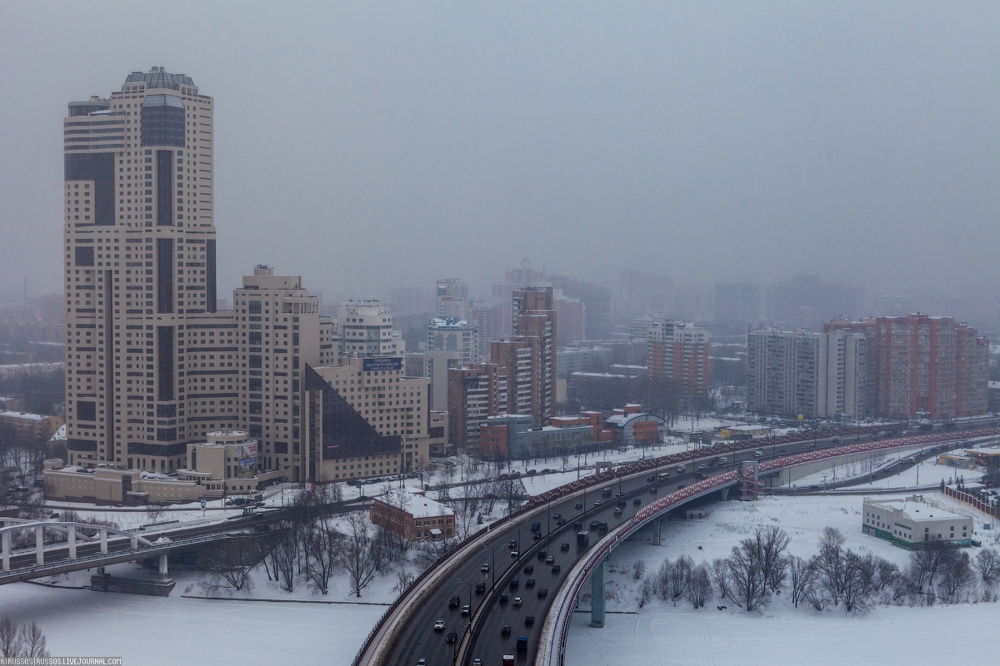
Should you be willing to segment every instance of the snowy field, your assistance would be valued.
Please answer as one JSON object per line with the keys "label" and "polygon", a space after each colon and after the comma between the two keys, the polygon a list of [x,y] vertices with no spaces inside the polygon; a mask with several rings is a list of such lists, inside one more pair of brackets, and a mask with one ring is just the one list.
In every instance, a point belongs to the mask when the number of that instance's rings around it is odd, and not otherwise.
{"label": "snowy field", "polygon": [[[933,458],[922,462],[894,476],[850,486],[843,489],[848,491],[866,488],[884,489],[939,485],[943,479],[946,484],[955,482],[957,478],[963,478],[967,483],[976,480],[983,474],[978,471],[938,464]],[[873,462],[875,471],[895,460],[912,456],[912,451],[886,455],[880,462],[877,458],[873,461],[865,460],[841,465],[804,477],[792,483],[799,488],[845,480],[849,478],[865,481]],[[953,453],[960,453],[962,449],[956,449]]]}
{"label": "snowy field", "polygon": [[[867,550],[904,566],[909,553],[861,533],[861,496],[830,496],[766,497],[755,503],[726,502],[710,506],[708,519],[664,523],[663,546],[652,546],[649,528],[616,550],[609,563],[607,627],[589,628],[589,611],[575,614],[570,636],[567,664],[578,666],[686,664],[926,664],[929,655],[947,656],[941,636],[975,636],[1000,629],[1000,605],[982,604],[919,608],[876,606],[868,615],[856,617],[835,609],[817,613],[778,597],[762,613],[748,616],[737,609],[716,610],[717,601],[700,611],[656,600],[638,609],[638,583],[629,576],[633,562],[641,558],[652,571],[665,559],[688,555],[698,564],[729,555],[730,549],[760,525],[781,525],[791,536],[789,552],[805,558],[815,553],[821,529],[835,526],[845,534],[849,549]],[[293,593],[284,592],[258,569],[252,594],[209,592],[204,589],[205,573],[172,570],[177,586],[169,598],[94,593],[82,587],[89,583],[89,572],[79,572],[51,581],[65,589],[25,583],[0,586],[0,614],[18,623],[37,622],[45,634],[51,654],[61,656],[123,656],[126,664],[253,663],[295,662],[349,664],[361,642],[395,596],[396,574],[378,577],[359,602],[350,593],[345,574],[332,579],[329,595],[316,595],[302,582]],[[578,478],[573,471],[521,477],[528,494],[535,494]],[[144,511],[92,511],[127,527],[152,522]],[[987,545],[996,541],[983,532],[984,516],[935,493],[925,493],[957,511],[974,516],[976,535]],[[924,462],[920,470],[920,484],[934,483],[955,470]],[[166,513],[159,520],[202,518],[201,508],[188,505]],[[268,489],[268,506],[290,501],[292,490]],[[621,462],[642,457],[642,451],[609,452],[608,461]],[[915,482],[916,470],[910,470],[900,477],[881,482],[892,487]],[[239,508],[221,509],[219,501],[206,513],[209,519],[242,512]],[[136,565],[118,565],[108,571],[121,575],[142,575]],[[653,452],[658,456],[686,448],[674,443]],[[547,464],[533,463],[531,469],[562,467],[551,459]],[[589,598],[585,593],[579,608],[589,609]],[[378,491],[374,484],[364,490],[370,496]],[[196,598],[225,595],[228,599]]]}
{"label": "snowy field", "polygon": [[[662,546],[653,546],[649,528],[613,553],[609,563],[607,620],[605,629],[590,628],[589,599],[585,595],[571,625],[566,663],[576,666],[655,666],[671,664],[806,664],[818,666],[841,666],[845,664],[906,665],[932,663],[955,653],[943,636],[984,636],[1000,630],[1000,604],[977,604],[912,608],[876,605],[867,616],[846,615],[840,607],[817,613],[800,605],[796,610],[786,598],[776,597],[762,613],[748,615],[730,603],[725,611],[716,610],[723,603],[714,598],[705,609],[695,611],[684,601],[675,606],[657,599],[638,609],[638,583],[629,576],[633,562],[641,558],[649,571],[657,569],[663,560],[689,555],[697,564],[728,556],[730,549],[759,526],[780,525],[790,536],[789,552],[804,558],[815,554],[820,533],[826,525],[840,529],[847,539],[844,547],[871,552],[904,566],[910,553],[861,532],[862,497],[825,497],[768,497],[754,503],[727,502],[714,505],[707,519],[665,523]],[[977,533],[981,530],[983,516],[976,517]],[[927,496],[948,504],[939,494]]]}

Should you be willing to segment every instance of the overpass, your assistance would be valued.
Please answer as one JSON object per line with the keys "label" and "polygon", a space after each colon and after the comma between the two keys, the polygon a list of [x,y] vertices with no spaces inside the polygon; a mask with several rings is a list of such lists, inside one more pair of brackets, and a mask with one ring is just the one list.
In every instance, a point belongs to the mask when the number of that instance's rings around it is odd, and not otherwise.
{"label": "overpass", "polygon": [[[852,429],[822,439],[782,437],[687,452],[626,465],[618,470],[583,479],[536,497],[522,510],[464,541],[429,568],[398,598],[368,636],[354,660],[354,665],[413,664],[421,657],[434,664],[470,664],[474,658],[493,660],[503,653],[514,653],[514,640],[496,630],[507,624],[513,635],[529,635],[529,649],[520,655],[522,663],[561,664],[568,617],[583,581],[601,565],[613,548],[636,530],[686,502],[725,489],[739,481],[735,466],[752,459],[754,448],[770,449],[781,456],[759,462],[760,473],[847,454],[952,442],[969,437],[988,435],[995,431],[954,432],[872,441],[870,432]],[[509,598],[521,592],[519,576],[535,569],[548,554],[558,558],[551,572],[537,574],[538,599],[527,589],[522,607],[514,607]],[[609,533],[597,543],[579,547],[567,537],[588,521],[608,521]],[[448,609],[448,600],[457,595],[471,607],[468,618]],[[452,643],[442,633],[431,632],[435,619],[443,619],[456,634]],[[723,455],[727,463],[711,468],[709,478],[697,479],[707,471],[696,471],[696,465],[704,466]],[[612,514],[615,504],[605,500],[613,494],[626,501],[628,513]],[[531,545],[522,541],[533,536],[527,525],[534,520],[545,526]],[[868,441],[841,445],[839,437],[861,440],[863,434]],[[541,628],[520,625],[530,615]],[[473,585],[483,582],[482,592],[473,595]],[[507,551],[508,542],[516,542],[517,550]],[[551,585],[554,594],[541,596]]]}

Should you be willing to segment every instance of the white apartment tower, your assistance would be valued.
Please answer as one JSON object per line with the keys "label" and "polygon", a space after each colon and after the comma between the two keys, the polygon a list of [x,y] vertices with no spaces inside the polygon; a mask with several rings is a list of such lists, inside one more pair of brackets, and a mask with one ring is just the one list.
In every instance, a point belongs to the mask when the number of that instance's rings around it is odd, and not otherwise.
{"label": "white apartment tower", "polygon": [[157,69],[130,74],[119,92],[70,104],[64,123],[64,258],[67,335],[66,382],[68,458],[71,464],[111,463],[169,472],[184,464],[187,442],[238,422],[236,336],[229,317],[216,314],[216,244],[213,217],[213,100],[200,93],[190,77]]}
{"label": "white apartment tower", "polygon": [[342,340],[341,354],[352,357],[404,356],[405,346],[399,332],[393,330],[393,321],[390,307],[376,299],[351,301],[340,306],[336,323],[337,330]]}
{"label": "white apartment tower", "polygon": [[463,320],[449,317],[438,317],[428,321],[427,330],[427,351],[453,351],[459,353],[463,365],[468,365],[480,360],[478,327]]}
{"label": "white apartment tower", "polygon": [[840,414],[856,418],[865,416],[869,354],[866,335],[842,329],[836,329],[820,333],[819,343],[818,414],[822,417],[830,417]]}

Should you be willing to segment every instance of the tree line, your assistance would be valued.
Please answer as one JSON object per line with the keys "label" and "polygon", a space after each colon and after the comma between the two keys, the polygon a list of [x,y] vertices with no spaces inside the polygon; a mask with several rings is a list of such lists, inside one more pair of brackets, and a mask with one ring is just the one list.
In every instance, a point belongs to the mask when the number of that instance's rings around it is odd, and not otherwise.
{"label": "tree line", "polygon": [[691,557],[683,556],[675,561],[665,560],[655,572],[647,572],[643,561],[633,563],[633,577],[642,581],[638,605],[643,606],[655,596],[665,601],[688,601],[695,609],[702,608],[717,594],[719,599],[750,612],[758,611],[769,604],[774,596],[787,593],[796,609],[802,604],[819,612],[829,607],[842,607],[847,613],[865,613],[875,604],[924,605],[978,601],[997,601],[1000,578],[1000,554],[993,547],[981,550],[973,557],[952,542],[936,541],[913,551],[904,567],[868,552],[857,552],[844,546],[845,536],[838,530],[827,526],[822,533],[816,554],[808,558],[785,554],[790,540],[785,531],[775,525],[756,529],[753,535],[734,546],[729,557],[696,565]]}

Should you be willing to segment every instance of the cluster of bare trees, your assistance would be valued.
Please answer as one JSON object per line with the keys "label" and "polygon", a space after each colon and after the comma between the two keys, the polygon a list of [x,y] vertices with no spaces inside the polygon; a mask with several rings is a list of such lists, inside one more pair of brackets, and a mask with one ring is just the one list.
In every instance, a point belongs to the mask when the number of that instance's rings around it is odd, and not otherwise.
{"label": "cluster of bare trees", "polygon": [[510,515],[520,509],[527,501],[528,497],[519,478],[502,478],[504,463],[478,461],[469,465],[465,473],[465,484],[457,487],[439,489],[439,500],[450,505],[455,512],[456,538],[463,540],[476,531],[477,525],[481,525],[481,516],[491,516],[498,506],[502,509],[505,515]]}
{"label": "cluster of bare trees", "polygon": [[[315,594],[328,594],[331,579],[341,572],[349,577],[352,592],[357,598],[379,576],[398,568],[403,578],[409,576],[402,567],[414,542],[406,537],[372,524],[363,512],[352,512],[337,516],[333,511],[329,488],[321,487],[298,498],[291,510],[289,519],[274,529],[242,537],[228,539],[214,546],[205,556],[206,567],[216,575],[209,587],[246,591],[252,587],[252,572],[262,565],[269,580],[278,583],[282,589],[291,592],[300,584],[306,584]],[[404,503],[409,499],[405,493],[389,491],[384,497],[384,501]]]}
{"label": "cluster of bare trees", "polygon": [[[696,566],[690,558],[682,557],[675,562],[665,561],[657,571],[644,577],[640,597],[640,607],[655,596],[675,603],[683,597],[696,608],[702,608],[715,590],[723,600],[751,612],[766,606],[774,596],[786,591],[795,607],[801,603],[818,611],[842,606],[846,612],[866,612],[874,603],[924,605],[937,602],[958,603],[975,600],[996,601],[1000,575],[1000,553],[991,548],[981,550],[974,558],[953,543],[938,541],[912,552],[908,564],[902,569],[892,562],[867,552],[857,552],[844,547],[845,539],[841,531],[828,527],[822,532],[817,554],[808,559],[786,554],[789,536],[776,525],[759,529],[732,549],[730,557]],[[634,573],[645,569],[637,565],[632,566]]]}
{"label": "cluster of bare trees", "polygon": [[0,623],[0,657],[11,659],[16,658],[41,658],[50,656],[46,646],[46,640],[41,630],[35,623],[25,624],[18,627],[8,618],[4,618]]}

